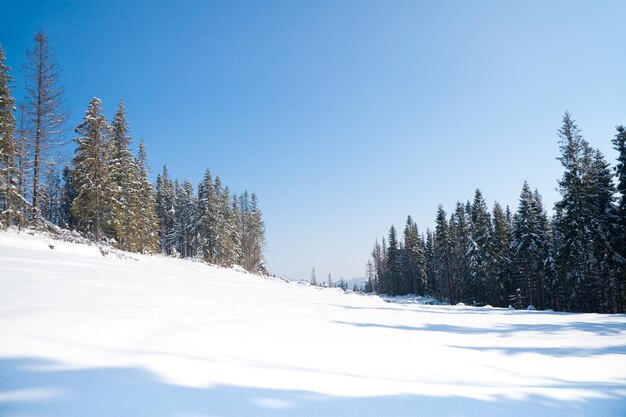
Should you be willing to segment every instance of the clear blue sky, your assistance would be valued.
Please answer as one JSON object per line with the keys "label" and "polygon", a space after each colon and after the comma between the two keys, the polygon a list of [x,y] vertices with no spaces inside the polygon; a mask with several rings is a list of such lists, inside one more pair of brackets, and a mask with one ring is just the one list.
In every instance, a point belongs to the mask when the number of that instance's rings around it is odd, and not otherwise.
{"label": "clear blue sky", "polygon": [[[556,134],[563,112],[568,108],[592,145],[603,150],[612,163],[615,156],[610,144],[615,125],[626,123],[626,1],[229,1],[41,2],[1,0],[0,37],[11,65],[17,71],[36,31],[46,30],[62,70],[73,127],[79,122],[91,97],[100,96],[109,117],[123,96],[135,141],[145,138],[153,177],[164,163],[176,179],[190,179],[195,185],[207,166],[235,191],[252,190],[259,194],[267,228],[266,258],[271,272],[307,278],[315,265],[319,277],[361,277],[373,240],[386,232],[392,222],[401,227],[410,213],[422,228],[431,227],[439,202],[449,211],[457,200],[469,200],[478,186],[487,200],[515,206],[524,180],[541,191],[549,208],[557,200],[556,181],[561,175]],[[21,94],[22,78],[16,71],[17,93]]]}

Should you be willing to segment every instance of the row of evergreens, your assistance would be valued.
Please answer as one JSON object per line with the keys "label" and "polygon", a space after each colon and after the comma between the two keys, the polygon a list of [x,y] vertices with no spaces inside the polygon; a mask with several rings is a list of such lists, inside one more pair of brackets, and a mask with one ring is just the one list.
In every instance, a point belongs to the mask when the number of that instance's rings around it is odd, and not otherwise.
{"label": "row of evergreens", "polygon": [[436,230],[420,234],[417,226],[409,215],[401,238],[393,225],[380,245],[377,241],[367,264],[367,291],[395,295],[429,295],[451,303],[502,306],[513,305],[518,308],[530,305],[540,309],[589,312],[624,312],[626,307],[626,129],[620,125],[612,142],[618,153],[617,165],[612,170],[600,151],[591,147],[581,134],[570,115],[566,113],[559,133],[560,157],[565,172],[558,184],[562,199],[556,203],[552,216],[547,214],[538,191],[532,191],[526,182],[523,186],[517,211],[513,213],[496,202],[490,212],[480,190],[476,190],[473,202],[458,203],[449,217],[440,205],[436,215]]}
{"label": "row of evergreens", "polygon": [[169,178],[166,167],[157,178],[156,190],[148,179],[147,156],[144,144],[140,142],[137,156],[132,155],[128,124],[123,101],[119,106],[111,122],[106,121],[99,98],[91,99],[82,121],[76,128],[74,158],[59,172],[60,152],[64,144],[68,114],[65,108],[64,91],[59,82],[59,71],[45,34],[40,32],[36,35],[34,48],[27,52],[27,61],[24,67],[27,82],[25,100],[18,107],[11,91],[12,78],[0,44],[0,227],[29,225],[39,227],[47,221],[62,227],[78,231],[98,241],[105,239],[120,249],[143,253],[160,253],[198,258],[210,263],[225,265],[241,264],[249,271],[263,271],[264,226],[256,195],[244,192],[242,196],[230,195],[229,188],[223,186],[218,176],[213,180],[208,168],[196,194],[188,180],[182,184]]}

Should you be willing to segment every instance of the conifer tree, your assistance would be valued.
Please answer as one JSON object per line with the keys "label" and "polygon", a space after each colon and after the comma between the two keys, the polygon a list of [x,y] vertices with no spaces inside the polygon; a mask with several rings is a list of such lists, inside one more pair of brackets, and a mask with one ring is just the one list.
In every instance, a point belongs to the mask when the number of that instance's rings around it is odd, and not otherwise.
{"label": "conifer tree", "polygon": [[424,245],[420,236],[417,225],[409,215],[404,230],[404,256],[405,264],[403,270],[403,277],[401,294],[407,294],[424,295],[426,287],[426,263],[424,249]]}
{"label": "conifer tree", "polygon": [[593,311],[598,299],[598,260],[595,255],[598,236],[603,233],[601,224],[605,224],[606,212],[602,212],[600,208],[598,184],[602,182],[599,176],[601,170],[597,169],[597,154],[584,139],[568,112],[563,117],[563,126],[559,131],[561,156],[558,158],[566,170],[558,185],[563,199],[556,204],[557,214],[557,226],[560,245],[557,252],[557,268],[560,286],[567,289],[564,308],[568,310]]}
{"label": "conifer tree", "polygon": [[434,241],[434,247],[435,263],[436,269],[435,273],[438,291],[437,296],[447,300],[452,304],[458,301],[454,296],[454,291],[452,271],[452,245],[448,222],[446,213],[440,204],[437,211]]}
{"label": "conifer tree", "polygon": [[22,213],[23,199],[19,186],[17,160],[17,144],[14,135],[16,122],[14,114],[15,102],[11,92],[11,86],[12,78],[10,74],[10,69],[5,62],[5,52],[0,44],[0,228],[9,226],[16,223],[23,223]]}
{"label": "conifer tree", "polygon": [[473,301],[478,300],[483,300],[489,303],[493,303],[491,295],[488,291],[492,290],[494,283],[492,277],[488,275],[491,269],[492,237],[492,229],[491,216],[481,192],[477,188],[471,210],[471,238],[469,251],[469,269],[473,290],[470,295]]}
{"label": "conifer tree", "polygon": [[470,228],[471,220],[468,216],[464,205],[458,202],[456,208],[450,217],[449,227],[451,246],[450,262],[451,274],[454,278],[454,298],[458,300],[465,300],[472,293],[469,266],[469,259],[471,236],[471,232]]}
{"label": "conifer tree", "polygon": [[40,183],[42,172],[42,168],[46,165],[55,163],[53,151],[62,144],[68,112],[65,108],[64,89],[59,83],[60,71],[55,61],[53,52],[49,45],[45,32],[38,32],[34,38],[35,44],[32,50],[27,51],[27,63],[23,66],[28,81],[26,88],[27,112],[30,125],[29,145],[32,170],[32,206],[35,219],[38,215],[40,196]]}
{"label": "conifer tree", "polygon": [[134,181],[136,185],[137,202],[135,212],[138,219],[136,228],[138,239],[136,246],[138,252],[145,253],[155,253],[159,247],[159,220],[157,214],[157,209],[155,191],[148,178],[147,154],[144,142],[140,141],[138,148],[138,153],[133,165],[136,168],[132,171],[136,174]]}
{"label": "conifer tree", "polygon": [[209,169],[207,168],[202,181],[199,185],[198,190],[197,218],[196,227],[196,246],[198,251],[198,255],[206,262],[211,263],[217,263],[216,254],[216,243],[218,236],[218,232],[216,228],[218,212],[217,198],[215,194],[215,185]]}
{"label": "conifer tree", "polygon": [[193,234],[197,208],[196,207],[197,203],[194,194],[193,187],[189,181],[185,181],[181,186],[176,180],[175,184],[176,206],[177,207],[175,220],[174,231],[177,240],[176,249],[181,257],[192,257],[195,253]]}
{"label": "conifer tree", "polygon": [[387,255],[388,283],[389,285],[386,293],[390,295],[394,296],[399,294],[400,284],[402,280],[402,258],[401,251],[397,238],[396,228],[392,225],[388,235],[389,241],[387,251]]}
{"label": "conifer tree", "polygon": [[313,267],[311,274],[310,283],[311,285],[316,286],[317,284],[316,276],[315,272],[315,268]]}
{"label": "conifer tree", "polygon": [[[159,224],[159,243],[162,252],[168,255],[174,254],[175,244],[174,230],[175,206],[175,195],[173,182],[171,180],[166,166],[164,166],[162,172],[157,175],[156,184],[156,211]],[[210,262],[210,260],[204,259]]]}
{"label": "conifer tree", "polygon": [[434,245],[434,238],[433,233],[429,230],[426,231],[425,251],[427,284],[426,285],[425,294],[433,296],[438,293],[437,280],[437,269]]}
{"label": "conifer tree", "polygon": [[45,181],[41,188],[40,203],[40,213],[42,218],[56,225],[62,225],[62,212],[61,208],[62,188],[61,178],[55,165],[50,165],[46,166]]}
{"label": "conifer tree", "polygon": [[110,225],[112,217],[111,207],[112,195],[112,182],[109,170],[108,160],[109,138],[108,124],[102,113],[101,100],[93,97],[89,105],[82,122],[75,130],[79,136],[74,139],[77,145],[73,162],[74,171],[72,181],[76,191],[76,197],[72,203],[72,213],[78,220],[78,226],[81,231],[92,234],[98,242],[103,236],[103,231]]}
{"label": "conifer tree", "polygon": [[538,194],[534,195],[525,181],[520,196],[519,208],[514,218],[512,234],[512,251],[516,281],[515,287],[520,289],[520,295],[527,304],[535,306],[541,309],[546,308],[547,299],[546,294],[547,289],[545,281],[546,272],[545,267],[545,260],[549,254],[547,230],[547,221]]}
{"label": "conifer tree", "polygon": [[506,306],[510,295],[514,289],[510,271],[511,258],[510,251],[510,240],[511,232],[506,213],[498,202],[494,202],[493,212],[493,258],[492,269],[489,274],[495,278],[494,296],[495,300],[493,305]]}
{"label": "conifer tree", "polygon": [[618,194],[618,198],[615,211],[615,215],[613,235],[613,246],[615,253],[616,273],[619,278],[615,281],[615,285],[619,286],[618,294],[615,301],[617,303],[616,310],[621,311],[626,311],[626,128],[620,125],[616,127],[617,133],[612,141],[614,148],[618,153],[616,167],[615,165],[616,190]]}

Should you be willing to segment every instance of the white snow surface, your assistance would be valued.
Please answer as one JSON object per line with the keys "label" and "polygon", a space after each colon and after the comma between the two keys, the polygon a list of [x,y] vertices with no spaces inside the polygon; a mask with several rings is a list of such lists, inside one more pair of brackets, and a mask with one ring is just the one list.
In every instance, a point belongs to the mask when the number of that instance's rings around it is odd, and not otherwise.
{"label": "white snow surface", "polygon": [[0,231],[0,416],[92,417],[233,416],[525,416],[626,416],[626,315],[575,314],[493,308],[388,303],[379,298],[290,283],[186,260],[110,252],[104,257],[96,246],[54,241],[46,236]]}

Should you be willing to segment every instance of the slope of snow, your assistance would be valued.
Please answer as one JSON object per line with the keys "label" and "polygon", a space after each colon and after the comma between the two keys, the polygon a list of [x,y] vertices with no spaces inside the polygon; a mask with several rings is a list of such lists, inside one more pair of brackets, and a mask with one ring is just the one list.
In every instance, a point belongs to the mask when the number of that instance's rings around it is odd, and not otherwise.
{"label": "slope of snow", "polygon": [[184,260],[113,253],[103,256],[97,248],[6,231],[0,234],[0,416],[109,416],[113,417],[166,416],[417,416],[626,416],[626,315],[571,314],[470,307],[387,303],[378,298],[278,281]]}

